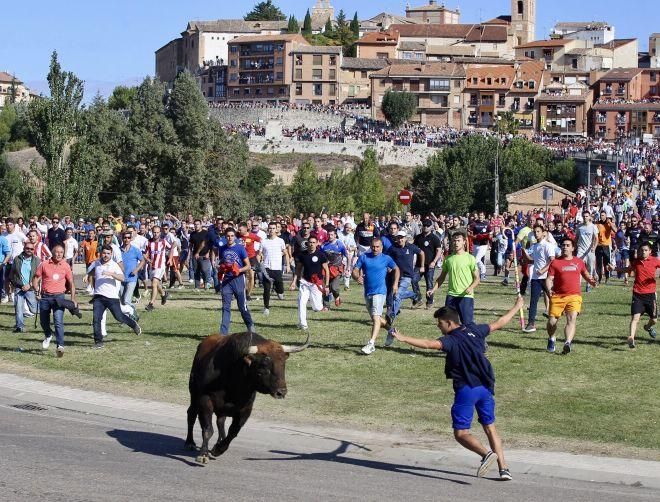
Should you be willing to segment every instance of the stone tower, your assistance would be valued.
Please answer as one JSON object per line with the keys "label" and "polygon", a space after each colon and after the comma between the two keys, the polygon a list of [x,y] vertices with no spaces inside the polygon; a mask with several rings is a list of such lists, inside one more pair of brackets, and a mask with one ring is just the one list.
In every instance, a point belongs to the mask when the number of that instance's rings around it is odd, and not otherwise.
{"label": "stone tower", "polygon": [[313,8],[310,14],[312,21],[312,27],[318,27],[323,28],[326,23],[329,19],[334,21],[335,18],[334,13],[334,8],[330,4],[330,0],[317,0],[316,4]]}
{"label": "stone tower", "polygon": [[511,0],[511,6],[512,28],[514,39],[514,45],[523,45],[536,39],[535,31],[536,15],[536,0]]}

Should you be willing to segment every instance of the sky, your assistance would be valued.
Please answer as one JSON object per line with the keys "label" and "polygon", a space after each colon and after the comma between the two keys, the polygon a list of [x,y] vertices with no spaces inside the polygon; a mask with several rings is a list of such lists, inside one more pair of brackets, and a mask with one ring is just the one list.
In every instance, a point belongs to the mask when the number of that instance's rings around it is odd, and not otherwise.
{"label": "sky", "polygon": [[[47,91],[46,76],[52,51],[57,49],[63,69],[72,71],[86,82],[86,102],[98,91],[107,96],[117,84],[133,85],[154,72],[156,50],[181,33],[189,20],[208,20],[226,18],[240,18],[255,4],[256,0],[227,1],[187,0],[183,2],[171,0],[107,0],[103,2],[68,0],[58,3],[42,0],[33,0],[26,4],[17,1],[4,3],[0,14],[0,31],[3,40],[0,44],[0,70],[15,74],[32,88],[42,92]],[[537,39],[546,38],[556,21],[607,21],[615,27],[617,38],[639,38],[639,50],[647,50],[649,33],[660,31],[657,0],[537,0]],[[461,7],[461,23],[480,22],[510,12],[510,0],[448,0],[445,5],[450,8]],[[406,0],[330,0],[336,12],[343,8],[351,19],[356,10],[360,19],[366,19],[384,11],[404,15]],[[317,0],[274,0],[286,15],[293,14],[301,21],[307,9],[313,7]],[[427,0],[411,1],[412,6],[426,4]]]}

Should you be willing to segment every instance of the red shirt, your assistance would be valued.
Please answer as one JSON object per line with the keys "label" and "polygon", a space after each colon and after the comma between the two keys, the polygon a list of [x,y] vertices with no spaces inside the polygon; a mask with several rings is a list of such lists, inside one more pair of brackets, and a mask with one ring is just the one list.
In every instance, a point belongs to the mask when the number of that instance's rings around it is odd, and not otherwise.
{"label": "red shirt", "polygon": [[583,272],[587,271],[584,263],[580,258],[576,257],[569,259],[559,257],[552,261],[548,270],[548,277],[554,277],[553,290],[554,294],[561,295],[581,295],[580,278]]}
{"label": "red shirt", "polygon": [[67,280],[73,285],[73,278],[71,269],[66,261],[62,260],[57,265],[53,260],[49,260],[40,263],[36,271],[35,277],[41,277],[41,287],[42,293],[51,294],[61,294],[65,293]]}
{"label": "red shirt", "polygon": [[260,243],[262,239],[257,235],[249,232],[246,236],[240,236],[240,240],[241,239],[247,252],[248,258],[251,259],[255,257],[257,253],[255,249],[255,241]]}
{"label": "red shirt", "polygon": [[171,244],[167,241],[163,239],[160,239],[156,241],[150,241],[148,245],[147,252],[151,261],[151,265],[153,269],[157,269],[164,268],[166,263],[166,251],[171,248]]}
{"label": "red shirt", "polygon": [[633,260],[632,266],[635,276],[633,288],[633,293],[644,294],[652,294],[656,293],[656,271],[660,266],[660,259],[650,255],[646,260],[640,259]]}

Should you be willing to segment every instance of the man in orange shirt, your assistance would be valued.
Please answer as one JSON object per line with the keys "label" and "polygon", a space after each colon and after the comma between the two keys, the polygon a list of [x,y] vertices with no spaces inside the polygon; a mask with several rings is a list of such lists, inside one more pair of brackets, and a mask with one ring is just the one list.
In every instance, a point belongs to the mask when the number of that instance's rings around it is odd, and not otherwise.
{"label": "man in orange shirt", "polygon": [[79,254],[83,255],[86,269],[97,259],[98,252],[98,242],[95,230],[91,229],[87,233],[87,238],[81,242],[79,250]]}
{"label": "man in orange shirt", "polygon": [[32,284],[34,291],[41,291],[41,297],[39,301],[40,321],[45,337],[41,345],[44,350],[49,347],[53,335],[50,324],[50,315],[52,310],[55,329],[55,333],[57,345],[56,353],[58,357],[62,357],[64,353],[64,308],[62,304],[66,291],[70,290],[71,301],[77,307],[75,296],[75,287],[71,269],[64,259],[64,248],[62,244],[56,244],[52,250],[53,255],[51,259],[40,263],[35,274]]}
{"label": "man in orange shirt", "polygon": [[600,211],[600,221],[596,224],[598,231],[598,243],[595,251],[596,263],[596,274],[598,277],[598,283],[600,284],[604,274],[605,278],[605,285],[608,282],[610,273],[609,266],[611,259],[612,236],[616,233],[616,228],[613,222],[612,218],[608,218],[605,211]]}

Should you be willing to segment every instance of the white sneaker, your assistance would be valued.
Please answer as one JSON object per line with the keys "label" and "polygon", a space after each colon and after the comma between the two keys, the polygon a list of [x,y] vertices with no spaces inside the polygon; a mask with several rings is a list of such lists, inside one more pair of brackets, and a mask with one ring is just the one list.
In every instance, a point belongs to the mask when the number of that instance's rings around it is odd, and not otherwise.
{"label": "white sneaker", "polygon": [[0,303],[5,304],[9,302],[9,298],[8,296],[4,296],[0,299]]}
{"label": "white sneaker", "polygon": [[268,308],[264,308],[263,310],[263,314],[264,316],[268,316],[270,312]]}
{"label": "white sneaker", "polygon": [[307,331],[308,330],[308,326],[304,326],[300,324],[298,324],[298,329],[303,331]]}
{"label": "white sneaker", "polygon": [[24,313],[24,317],[30,318],[35,316],[36,315],[29,310],[25,310]]}
{"label": "white sneaker", "polygon": [[194,282],[194,279],[189,279],[188,282],[190,284],[194,284],[195,280]]}
{"label": "white sneaker", "polygon": [[63,357],[64,353],[64,347],[60,345],[58,345],[56,349],[56,354],[58,358],[59,358]]}
{"label": "white sneaker", "polygon": [[284,300],[284,294],[277,294],[278,301],[279,300]]}
{"label": "white sneaker", "polygon": [[45,338],[42,343],[42,348],[44,349],[48,349],[49,346],[52,339],[52,335]]}
{"label": "white sneaker", "polygon": [[376,351],[374,341],[370,340],[361,350],[365,355],[369,355]]}

